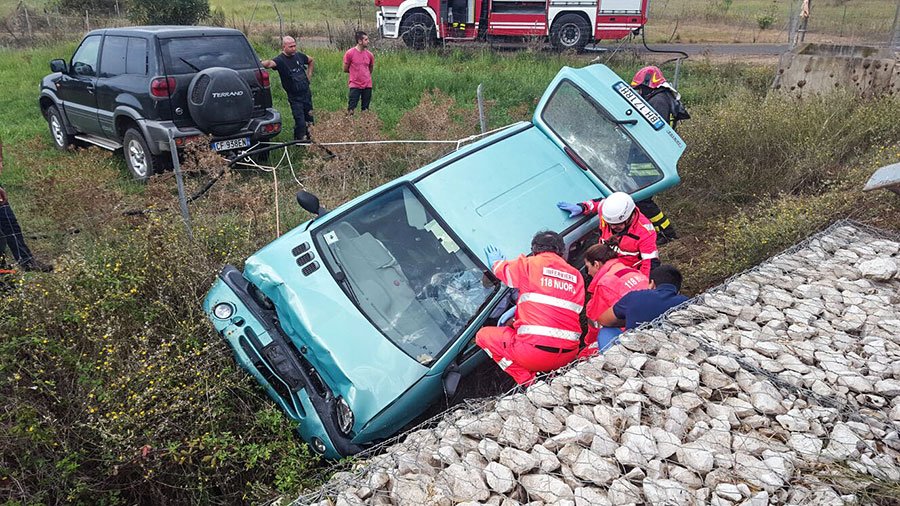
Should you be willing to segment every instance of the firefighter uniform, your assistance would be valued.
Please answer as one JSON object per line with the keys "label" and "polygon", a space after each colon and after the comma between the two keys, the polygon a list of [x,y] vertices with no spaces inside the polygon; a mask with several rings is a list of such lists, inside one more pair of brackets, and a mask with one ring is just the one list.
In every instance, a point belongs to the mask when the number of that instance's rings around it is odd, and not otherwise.
{"label": "firefighter uniform", "polygon": [[578,354],[579,358],[595,355],[601,347],[605,347],[609,343],[601,342],[598,348],[598,329],[595,323],[601,315],[616,303],[623,296],[632,291],[649,289],[649,281],[647,277],[637,270],[626,265],[618,258],[605,263],[593,278],[588,288],[591,297],[586,306],[586,317],[592,321],[584,341],[587,346]]}
{"label": "firefighter uniform", "polygon": [[520,385],[530,385],[535,377],[535,373],[552,371],[573,361],[577,356],[581,334],[579,319],[584,303],[585,289],[581,274],[556,253],[545,252],[526,257],[522,255],[512,260],[501,260],[494,263],[493,272],[505,285],[519,290],[520,294],[517,302],[513,327],[484,327],[476,334],[476,343],[508,374]]}
{"label": "firefighter uniform", "polygon": [[601,214],[600,225],[600,243],[607,243],[613,238],[618,238],[618,244],[613,249],[618,253],[618,257],[628,266],[638,270],[645,276],[649,278],[650,269],[654,261],[658,262],[657,234],[653,224],[637,209],[629,226],[623,232],[616,234],[603,219],[601,213],[603,201],[590,200],[580,204],[585,214]]}

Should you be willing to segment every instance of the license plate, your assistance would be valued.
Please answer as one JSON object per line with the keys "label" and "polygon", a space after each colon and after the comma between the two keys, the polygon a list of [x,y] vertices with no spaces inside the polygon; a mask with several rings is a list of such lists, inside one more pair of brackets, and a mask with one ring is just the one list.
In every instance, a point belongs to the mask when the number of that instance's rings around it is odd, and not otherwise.
{"label": "license plate", "polygon": [[250,146],[250,137],[245,137],[243,138],[231,139],[213,142],[212,145],[212,149],[215,151],[222,151],[235,149],[242,148]]}

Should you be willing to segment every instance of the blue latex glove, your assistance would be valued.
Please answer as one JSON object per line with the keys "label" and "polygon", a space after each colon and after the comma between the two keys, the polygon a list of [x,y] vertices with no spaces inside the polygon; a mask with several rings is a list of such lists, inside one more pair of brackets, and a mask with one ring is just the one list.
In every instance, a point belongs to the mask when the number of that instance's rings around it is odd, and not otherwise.
{"label": "blue latex glove", "polygon": [[516,307],[517,306],[513,306],[501,315],[498,320],[498,326],[502,326],[515,315]]}
{"label": "blue latex glove", "polygon": [[569,212],[569,219],[580,215],[583,213],[583,209],[580,204],[574,204],[561,201],[557,203],[557,207],[561,210]]}
{"label": "blue latex glove", "polygon": [[493,269],[493,265],[498,261],[507,259],[504,255],[499,249],[492,245],[487,245],[485,250],[488,266]]}

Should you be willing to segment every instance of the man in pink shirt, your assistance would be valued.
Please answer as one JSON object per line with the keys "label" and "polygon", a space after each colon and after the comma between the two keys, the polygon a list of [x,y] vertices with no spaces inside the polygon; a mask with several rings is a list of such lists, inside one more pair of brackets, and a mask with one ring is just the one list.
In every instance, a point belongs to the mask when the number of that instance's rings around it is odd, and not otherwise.
{"label": "man in pink shirt", "polygon": [[343,71],[349,74],[349,93],[348,110],[351,114],[355,111],[357,103],[361,100],[361,111],[367,111],[370,103],[372,92],[372,72],[374,65],[374,55],[367,49],[369,42],[368,34],[359,30],[355,35],[357,44],[346,52],[343,59]]}

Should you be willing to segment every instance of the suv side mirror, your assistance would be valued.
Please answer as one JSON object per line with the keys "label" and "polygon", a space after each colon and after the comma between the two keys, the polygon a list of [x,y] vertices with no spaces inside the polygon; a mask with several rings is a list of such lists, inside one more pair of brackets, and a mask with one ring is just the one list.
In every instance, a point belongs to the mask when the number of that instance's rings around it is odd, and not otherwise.
{"label": "suv side mirror", "polygon": [[68,73],[68,68],[67,64],[65,60],[59,59],[54,59],[50,61],[50,66],[51,72],[55,72]]}
{"label": "suv side mirror", "polygon": [[302,208],[307,211],[318,216],[325,213],[326,209],[320,205],[318,197],[313,194],[303,190],[297,191],[296,197],[297,201]]}

